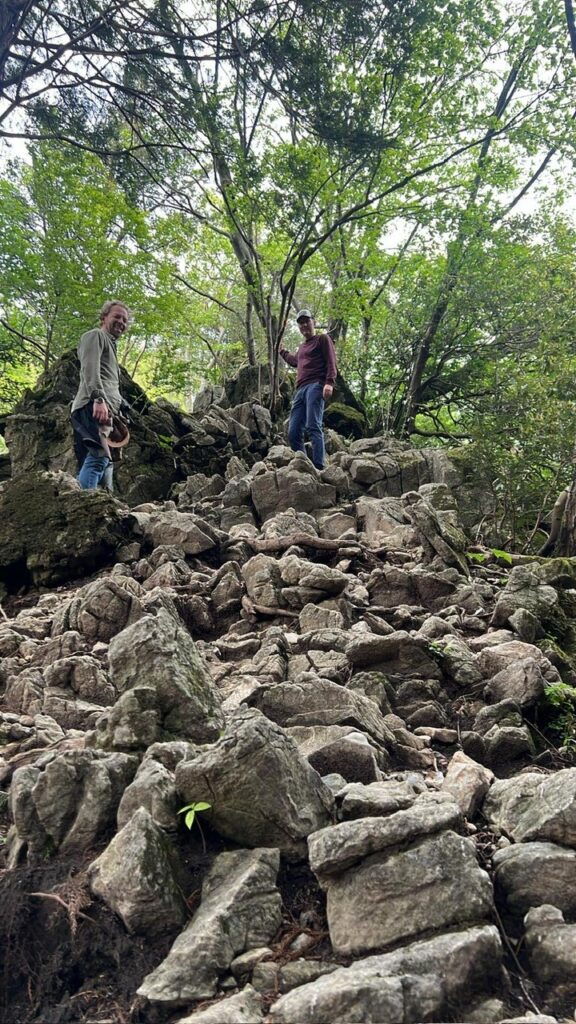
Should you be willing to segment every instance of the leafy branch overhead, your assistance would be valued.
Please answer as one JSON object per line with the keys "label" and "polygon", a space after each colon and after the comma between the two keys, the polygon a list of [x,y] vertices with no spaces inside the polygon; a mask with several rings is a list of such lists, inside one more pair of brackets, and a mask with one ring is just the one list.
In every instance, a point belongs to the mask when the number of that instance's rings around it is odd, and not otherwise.
{"label": "leafy branch overhead", "polygon": [[270,406],[276,409],[280,380],[278,346],[296,347],[295,307],[311,307],[336,341],[342,375],[366,409],[370,426],[425,445],[455,445],[465,463],[481,476],[496,512],[487,546],[506,547],[532,534],[537,544],[556,494],[571,478],[575,239],[570,207],[576,125],[572,101],[575,78],[573,5],[474,3],[421,0],[392,5],[385,0],[202,0],[182,1],[90,0],[79,7],[68,0],[18,0],[0,11],[0,137],[4,159],[0,185],[0,400],[4,409],[93,324],[103,297],[122,296],[135,314],[121,354],[127,368],[149,392],[189,405],[202,383],[222,384],[244,364],[270,366]]}

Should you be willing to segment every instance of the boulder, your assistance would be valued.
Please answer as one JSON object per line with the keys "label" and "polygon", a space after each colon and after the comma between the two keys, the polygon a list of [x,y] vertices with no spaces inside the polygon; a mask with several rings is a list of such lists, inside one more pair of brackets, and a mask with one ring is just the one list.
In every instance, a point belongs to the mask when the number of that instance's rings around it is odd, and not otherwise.
{"label": "boulder", "polygon": [[10,791],[10,807],[18,840],[27,845],[29,858],[33,860],[50,855],[58,850],[64,853],[89,849],[114,821],[122,793],[134,776],[138,763],[136,757],[122,753],[107,754],[90,750],[72,750],[58,755],[50,754],[36,764],[16,769]]}
{"label": "boulder", "polygon": [[301,754],[306,757],[310,765],[322,776],[338,773],[349,782],[372,782],[379,778],[378,762],[381,758],[381,752],[372,746],[367,736],[362,732],[350,726],[327,725],[329,726],[299,726],[292,728],[286,728],[286,732],[294,739]]}
{"label": "boulder", "polygon": [[428,679],[441,678],[442,672],[430,649],[429,645],[423,638],[412,636],[402,629],[385,636],[379,636],[372,634],[359,634],[351,637],[346,648],[346,656],[355,670],[371,667],[380,668],[389,675],[396,675],[401,677],[420,676]]}
{"label": "boulder", "polygon": [[[497,929],[493,926],[485,925],[414,943],[392,953],[370,956],[333,972],[282,996],[271,1007],[269,1018],[271,1024],[342,1024],[391,1021],[413,1024],[429,1019],[446,1020],[454,1016],[455,1006],[460,1020],[471,1020],[469,1014],[477,1001],[502,989],[505,985],[502,964],[502,949]],[[431,984],[418,986],[415,982],[427,980]]]}
{"label": "boulder", "polygon": [[67,604],[62,607],[54,618],[51,634],[55,637],[66,631],[72,630],[77,632],[93,645],[97,641],[109,642],[112,637],[140,618],[143,613],[143,591],[139,584],[130,577],[105,577],[97,579],[81,588]]}
{"label": "boulder", "polygon": [[452,798],[442,794],[424,792],[409,807],[384,817],[372,817],[343,822],[320,830],[309,837],[308,844],[310,865],[322,885],[329,886],[331,878],[348,870],[373,854],[431,835],[443,830],[458,828],[462,823],[461,812]]}
{"label": "boulder", "polygon": [[339,791],[337,797],[337,803],[340,818],[344,820],[353,820],[358,818],[387,816],[411,806],[417,798],[417,792],[409,782],[389,779],[365,784],[351,782]]}
{"label": "boulder", "polygon": [[[278,847],[287,856],[301,856],[305,850],[305,837],[328,823],[332,814],[333,800],[331,793],[300,753],[294,741],[280,728],[255,709],[244,708],[231,715],[221,739],[190,759],[180,763],[176,769],[176,785],[183,804],[204,799],[211,804],[210,824],[216,831],[240,844],[251,847],[266,845]],[[274,785],[267,784],[273,779]]]}
{"label": "boulder", "polygon": [[264,1019],[261,997],[251,985],[247,985],[239,992],[220,1000],[207,1008],[198,1010],[178,1020],[175,1024],[262,1024]]}
{"label": "boulder", "polygon": [[55,586],[85,575],[115,561],[118,549],[132,538],[133,519],[114,498],[104,491],[84,492],[71,476],[62,473],[32,472],[4,483],[0,496],[0,594],[12,593],[29,586]]}
{"label": "boulder", "polygon": [[473,817],[494,780],[494,775],[491,770],[476,762],[462,751],[457,751],[450,760],[442,786],[442,791],[450,794],[456,801],[463,815],[469,819]]}
{"label": "boulder", "polygon": [[271,849],[229,851],[218,856],[203,883],[201,904],[188,926],[177,938],[164,961],[142,982],[137,994],[149,1002],[167,1008],[185,1005],[193,1000],[209,998],[216,993],[219,979],[228,970],[233,959],[245,950],[267,944],[274,938],[281,922],[281,898],[275,884],[279,865],[279,851]]}
{"label": "boulder", "polygon": [[271,687],[264,687],[256,691],[249,699],[250,705],[256,707],[271,720],[284,727],[348,725],[364,732],[380,746],[390,751],[395,747],[392,732],[386,727],[383,716],[374,701],[335,682],[314,676],[311,673],[300,682],[283,682]]}
{"label": "boulder", "polygon": [[498,828],[516,842],[541,841],[556,843],[570,847],[576,847],[576,768],[562,770],[552,775],[543,775],[539,773],[526,773],[513,778],[495,782],[483,803],[483,812],[489,823]]}
{"label": "boulder", "polygon": [[495,889],[497,896],[506,910],[519,923],[530,908],[550,903],[570,917],[576,916],[576,851],[549,842],[522,842],[496,851],[493,856]]}
{"label": "boulder", "polygon": [[106,849],[88,868],[91,890],[118,914],[129,932],[155,937],[182,925],[187,917],[186,907],[174,873],[174,854],[164,833],[145,809],[140,807],[114,837]]}
{"label": "boulder", "polygon": [[[449,830],[436,835],[426,834],[420,841],[411,843],[407,848],[376,853],[324,884],[327,889],[327,914],[331,941],[335,952],[346,955],[359,955],[412,940],[420,936],[471,922],[478,923],[488,920],[492,912],[492,889],[489,876],[477,866],[475,844]],[[399,811],[398,815],[410,813]]]}
{"label": "boulder", "polygon": [[294,508],[304,512],[310,512],[317,509],[333,507],[336,502],[336,489],[329,484],[322,482],[318,473],[311,462],[302,454],[297,454],[288,465],[277,469],[260,473],[254,477],[251,487],[251,498],[260,520],[264,521],[281,511]]}
{"label": "boulder", "polygon": [[548,904],[529,910],[525,918],[525,938],[530,968],[537,983],[544,991],[548,1008],[561,1012],[568,1002],[572,1006],[576,997],[576,925],[565,923],[563,914],[559,909]]}
{"label": "boulder", "polygon": [[161,607],[156,615],[146,615],[117,635],[110,644],[108,656],[112,683],[121,694],[138,686],[150,688],[157,694],[163,739],[179,738],[188,739],[201,743],[215,740],[223,727],[223,719],[218,692],[212,682],[208,669],[193,640],[178,620]]}

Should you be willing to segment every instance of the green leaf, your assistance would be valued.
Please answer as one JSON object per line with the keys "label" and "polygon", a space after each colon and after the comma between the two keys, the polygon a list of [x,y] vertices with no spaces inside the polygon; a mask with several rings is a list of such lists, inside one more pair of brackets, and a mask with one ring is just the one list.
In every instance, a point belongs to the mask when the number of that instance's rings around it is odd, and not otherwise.
{"label": "green leaf", "polygon": [[512,556],[507,552],[503,550],[495,548],[492,548],[491,551],[493,555],[503,561],[507,564],[512,565],[513,561]]}

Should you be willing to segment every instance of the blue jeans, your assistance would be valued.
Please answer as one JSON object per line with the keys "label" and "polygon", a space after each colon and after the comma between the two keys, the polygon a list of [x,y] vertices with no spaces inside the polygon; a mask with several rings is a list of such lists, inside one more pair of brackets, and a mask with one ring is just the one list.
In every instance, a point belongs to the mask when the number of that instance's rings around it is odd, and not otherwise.
{"label": "blue jeans", "polygon": [[89,451],[85,458],[79,473],[77,479],[83,489],[96,489],[112,468],[111,460],[105,455],[97,455]]}
{"label": "blue jeans", "polygon": [[325,449],[322,423],[324,410],[323,385],[320,381],[298,386],[293,399],[290,414],[288,433],[290,446],[293,450],[305,452],[303,437],[305,430],[310,438],[312,448],[312,460],[317,469],[323,469],[325,460]]}

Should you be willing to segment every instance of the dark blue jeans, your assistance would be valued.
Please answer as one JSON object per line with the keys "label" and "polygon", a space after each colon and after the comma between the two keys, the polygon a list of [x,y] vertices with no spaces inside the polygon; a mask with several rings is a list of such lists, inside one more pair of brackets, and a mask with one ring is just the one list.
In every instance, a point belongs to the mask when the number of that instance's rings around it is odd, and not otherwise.
{"label": "dark blue jeans", "polygon": [[323,469],[325,461],[325,449],[322,425],[324,409],[323,384],[319,382],[307,383],[297,388],[292,403],[288,429],[289,443],[293,450],[305,452],[304,441],[304,430],[308,434],[312,447],[312,460],[317,469]]}

